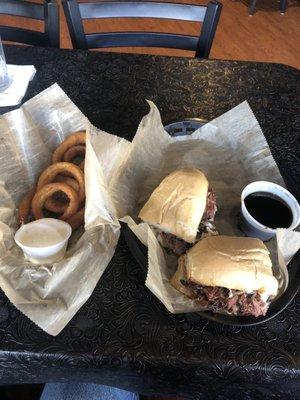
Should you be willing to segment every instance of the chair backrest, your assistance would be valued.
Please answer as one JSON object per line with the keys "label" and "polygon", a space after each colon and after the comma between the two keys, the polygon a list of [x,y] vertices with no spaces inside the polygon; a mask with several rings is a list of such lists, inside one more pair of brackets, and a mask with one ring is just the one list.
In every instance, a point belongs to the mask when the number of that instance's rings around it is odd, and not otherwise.
{"label": "chair backrest", "polygon": [[[158,47],[182,49],[195,51],[195,56],[201,58],[207,58],[209,54],[221,12],[222,4],[215,1],[211,1],[205,6],[177,3],[163,3],[143,1],[119,2],[108,2],[78,3],[77,0],[63,0],[63,6],[74,48],[89,49],[89,48],[122,47]],[[98,18],[151,18],[168,19],[197,22],[203,22],[200,36],[191,36],[187,35],[149,32],[116,32],[85,34],[82,20]]]}
{"label": "chair backrest", "polygon": [[39,46],[59,47],[59,9],[57,3],[51,0],[47,0],[40,4],[22,0],[0,0],[0,14],[2,14],[19,17],[24,17],[44,21],[45,27],[44,32],[35,31],[16,27],[0,25],[0,33],[2,40]]}

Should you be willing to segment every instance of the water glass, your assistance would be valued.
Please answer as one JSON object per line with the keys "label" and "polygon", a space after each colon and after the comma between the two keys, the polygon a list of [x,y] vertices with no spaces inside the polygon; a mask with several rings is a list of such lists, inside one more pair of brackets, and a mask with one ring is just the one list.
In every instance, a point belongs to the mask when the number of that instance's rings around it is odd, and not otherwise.
{"label": "water glass", "polygon": [[7,67],[6,63],[5,56],[1,40],[1,36],[0,38],[0,92],[4,91],[10,84],[11,82],[10,78],[8,74]]}

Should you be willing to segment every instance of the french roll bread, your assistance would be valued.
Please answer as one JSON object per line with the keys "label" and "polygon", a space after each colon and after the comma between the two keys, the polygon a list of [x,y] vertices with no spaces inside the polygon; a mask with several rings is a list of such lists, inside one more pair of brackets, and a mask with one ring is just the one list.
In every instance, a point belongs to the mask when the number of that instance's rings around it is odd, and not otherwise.
{"label": "french roll bread", "polygon": [[205,210],[206,209],[208,189],[208,182],[206,177],[200,170],[193,168],[184,168],[173,172],[162,180],[159,186],[154,190],[149,199],[140,211],[139,216],[142,220],[152,226],[183,240],[188,243],[194,243],[196,239],[198,228]]}
{"label": "french roll bread", "polygon": [[272,272],[272,264],[268,250],[261,240],[247,237],[235,237],[218,235],[205,238],[200,241],[179,258],[177,271],[171,280],[171,284],[178,290],[190,298],[197,299],[206,307],[215,311],[225,310],[230,313],[238,315],[264,315],[267,309],[269,301],[276,296],[278,289],[278,282]]}

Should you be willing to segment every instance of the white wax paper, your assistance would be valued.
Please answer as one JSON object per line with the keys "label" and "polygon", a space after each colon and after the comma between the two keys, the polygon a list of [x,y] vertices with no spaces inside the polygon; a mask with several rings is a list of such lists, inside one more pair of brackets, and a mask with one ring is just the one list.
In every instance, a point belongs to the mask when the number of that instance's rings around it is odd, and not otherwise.
{"label": "white wax paper", "polygon": [[[106,180],[115,168],[116,159],[110,158],[110,163],[103,162],[102,169],[99,163],[105,160],[107,147],[103,148],[103,135],[109,139],[109,133],[95,132],[86,118],[67,96],[56,83],[27,102],[19,109],[0,116],[0,286],[12,303],[23,313],[45,331],[52,335],[58,334],[90,296],[113,255],[118,241],[120,229],[114,206],[107,191]],[[86,200],[85,219],[85,232],[75,241],[80,232],[75,232],[72,245],[63,260],[52,265],[36,266],[25,260],[22,252],[14,242],[14,235],[16,228],[16,209],[22,197],[32,186],[40,174],[51,162],[51,155],[54,149],[70,134],[87,128],[85,168]],[[126,149],[128,142],[120,138],[112,137],[115,148],[120,144],[120,149]]]}

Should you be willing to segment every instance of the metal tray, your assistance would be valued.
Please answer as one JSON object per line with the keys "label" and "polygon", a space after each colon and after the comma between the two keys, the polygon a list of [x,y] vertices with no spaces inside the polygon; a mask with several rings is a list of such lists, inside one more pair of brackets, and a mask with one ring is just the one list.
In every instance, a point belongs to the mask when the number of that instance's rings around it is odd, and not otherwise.
{"label": "metal tray", "polygon": [[191,119],[186,119],[181,121],[173,122],[170,123],[164,126],[165,130],[172,136],[183,136],[192,134],[193,132],[201,127],[207,123],[208,121],[204,119],[196,118],[189,118]]}
{"label": "metal tray", "polygon": [[[300,287],[300,249],[295,255],[288,265],[289,275],[289,286],[281,297],[271,303],[266,315],[267,316],[255,317],[248,316],[250,317],[233,316],[214,313],[208,311],[186,314],[192,316],[193,320],[198,316],[220,323],[227,325],[240,326],[249,326],[258,325],[267,321],[273,318],[283,311],[292,301]],[[143,245],[126,224],[122,223],[122,232],[129,249],[134,257],[145,273],[147,273],[148,267],[148,260],[147,247]],[[208,121],[202,119],[194,118],[172,123],[165,126],[165,130],[172,136],[181,136],[190,134],[203,125]]]}

